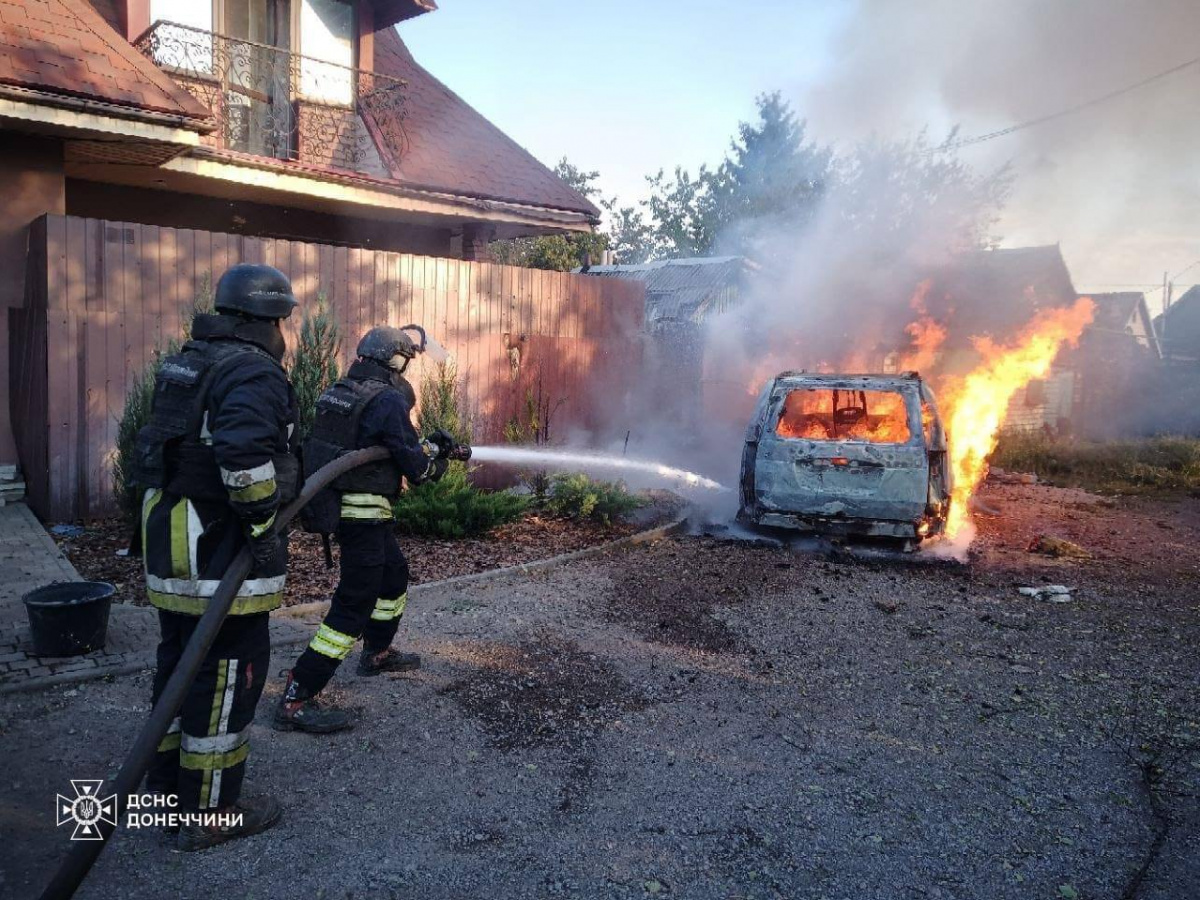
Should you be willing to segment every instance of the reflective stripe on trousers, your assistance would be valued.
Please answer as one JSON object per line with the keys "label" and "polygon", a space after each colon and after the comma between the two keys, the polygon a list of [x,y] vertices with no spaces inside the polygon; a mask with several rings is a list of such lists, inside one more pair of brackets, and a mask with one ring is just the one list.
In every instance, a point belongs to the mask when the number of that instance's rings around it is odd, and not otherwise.
{"label": "reflective stripe on trousers", "polygon": [[373,621],[387,621],[400,618],[403,614],[407,601],[407,592],[394,599],[379,598],[376,602],[370,617]]}

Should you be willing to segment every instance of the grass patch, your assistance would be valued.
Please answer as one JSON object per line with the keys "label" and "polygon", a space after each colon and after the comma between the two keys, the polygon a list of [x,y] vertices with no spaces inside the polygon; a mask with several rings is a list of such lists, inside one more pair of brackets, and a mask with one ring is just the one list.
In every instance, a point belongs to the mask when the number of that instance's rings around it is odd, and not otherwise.
{"label": "grass patch", "polygon": [[1132,494],[1158,494],[1181,493],[1200,495],[1200,438],[1165,437],[1099,443],[1058,441],[1039,435],[1011,435],[1003,438],[990,461],[998,467],[1017,472],[1032,472],[1052,484],[1103,493]]}

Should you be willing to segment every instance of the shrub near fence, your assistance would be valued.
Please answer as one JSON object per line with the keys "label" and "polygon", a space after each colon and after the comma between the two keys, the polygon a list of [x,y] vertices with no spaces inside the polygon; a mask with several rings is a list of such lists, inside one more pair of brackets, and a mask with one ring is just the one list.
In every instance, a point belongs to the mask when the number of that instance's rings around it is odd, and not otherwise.
{"label": "shrub near fence", "polygon": [[[266,262],[288,273],[300,301],[307,307],[324,291],[344,339],[342,365],[363,331],[376,324],[422,324],[454,355],[478,441],[497,442],[540,379],[564,399],[554,427],[603,436],[625,433],[624,399],[639,379],[644,291],[641,283],[406,254],[61,216],[46,216],[34,223],[30,239],[29,298],[25,308],[13,311],[11,332],[14,378],[13,421],[32,506],[41,516],[58,522],[113,513],[112,468],[117,430],[127,391],[174,329],[204,273],[218,275],[237,262]],[[296,346],[300,316],[293,316],[285,328],[290,346]],[[605,384],[604,402],[596,401],[595,384]]]}

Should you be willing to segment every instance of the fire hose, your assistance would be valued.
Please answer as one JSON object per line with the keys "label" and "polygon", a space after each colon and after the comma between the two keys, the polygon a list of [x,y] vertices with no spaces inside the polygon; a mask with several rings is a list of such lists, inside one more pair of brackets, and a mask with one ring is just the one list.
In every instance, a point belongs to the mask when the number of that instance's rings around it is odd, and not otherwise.
{"label": "fire hose", "polygon": [[[215,639],[241,586],[252,570],[252,558],[248,548],[243,548],[224,575],[200,618],[189,642],[115,779],[116,811],[114,819],[117,823],[126,810],[127,797],[136,791],[182,703],[185,694]],[[99,839],[75,842],[41,896],[41,900],[67,900],[72,897],[98,858],[116,828],[115,824],[100,822]],[[300,495],[276,515],[275,529],[281,533],[297,514],[322,490],[341,475],[364,464],[387,458],[389,452],[380,446],[346,453],[324,466],[307,479]]]}

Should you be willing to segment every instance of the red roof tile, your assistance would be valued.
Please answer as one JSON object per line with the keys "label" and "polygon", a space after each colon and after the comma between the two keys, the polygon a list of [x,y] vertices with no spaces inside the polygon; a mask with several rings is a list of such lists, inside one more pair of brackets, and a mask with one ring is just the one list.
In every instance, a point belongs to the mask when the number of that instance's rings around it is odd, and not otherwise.
{"label": "red roof tile", "polygon": [[0,66],[0,83],[100,101],[137,110],[175,115],[202,122],[211,118],[207,110],[125,40],[84,0],[0,0],[0,56],[7,64]]}
{"label": "red roof tile", "polygon": [[395,29],[387,28],[375,34],[375,71],[407,81],[404,128],[408,140],[406,151],[398,161],[396,177],[407,185],[470,196],[580,212],[599,218],[596,207],[424,69],[413,58]]}

